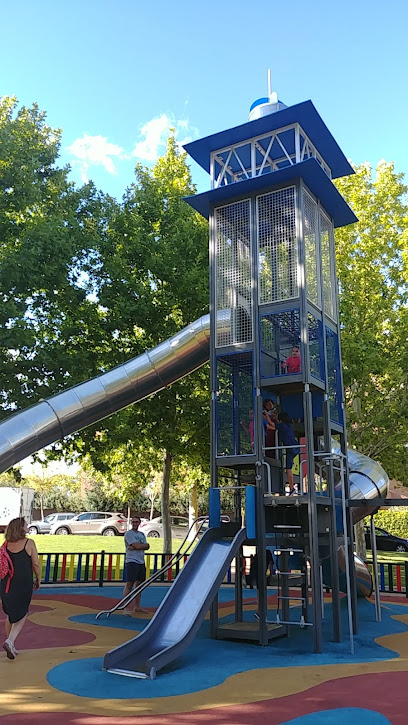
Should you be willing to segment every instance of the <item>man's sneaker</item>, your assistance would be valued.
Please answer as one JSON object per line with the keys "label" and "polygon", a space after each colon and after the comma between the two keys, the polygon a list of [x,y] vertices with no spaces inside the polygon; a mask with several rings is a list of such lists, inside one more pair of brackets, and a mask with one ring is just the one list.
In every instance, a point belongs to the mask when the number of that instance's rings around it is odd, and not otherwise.
{"label": "man's sneaker", "polygon": [[15,649],[12,643],[9,639],[6,639],[3,644],[3,648],[6,652],[7,658],[12,660],[15,659],[16,654],[17,654]]}

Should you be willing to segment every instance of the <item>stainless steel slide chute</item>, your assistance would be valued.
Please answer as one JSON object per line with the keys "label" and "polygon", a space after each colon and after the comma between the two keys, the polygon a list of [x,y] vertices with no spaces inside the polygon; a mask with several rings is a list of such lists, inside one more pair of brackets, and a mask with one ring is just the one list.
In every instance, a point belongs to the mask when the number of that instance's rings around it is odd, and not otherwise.
{"label": "stainless steel slide chute", "polygon": [[225,528],[209,528],[186,562],[151,621],[138,636],[107,653],[104,659],[103,668],[111,672],[123,675],[154,678],[157,671],[178,657],[193,640],[228,570],[232,560],[239,550],[246,538],[246,529],[240,529],[233,538],[225,535]]}
{"label": "stainless steel slide chute", "polygon": [[[31,454],[75,432],[159,391],[205,364],[209,360],[210,316],[204,315],[168,340],[149,351],[107,372],[38,403],[31,407],[16,413],[0,423],[0,473],[16,464]],[[349,449],[347,453],[350,472],[350,498],[369,498],[387,497],[388,476],[378,463],[358,452]],[[230,324],[229,310],[218,312],[218,322],[228,328]],[[353,509],[354,522],[372,513],[373,509]],[[333,451],[337,445],[333,440]]]}
{"label": "stainless steel slide chute", "polygon": [[53,396],[9,417],[0,423],[0,473],[15,465],[23,459],[47,446],[163,389],[202,366],[209,358],[210,315],[204,315],[158,346],[119,366],[110,371]]}

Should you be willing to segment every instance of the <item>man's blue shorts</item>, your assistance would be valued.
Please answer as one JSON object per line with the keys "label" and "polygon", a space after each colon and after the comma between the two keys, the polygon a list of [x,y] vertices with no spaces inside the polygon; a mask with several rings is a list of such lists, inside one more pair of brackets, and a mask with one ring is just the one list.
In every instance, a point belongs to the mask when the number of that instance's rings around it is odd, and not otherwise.
{"label": "man's blue shorts", "polygon": [[146,580],[146,568],[144,564],[133,562],[126,562],[126,583],[143,582]]}

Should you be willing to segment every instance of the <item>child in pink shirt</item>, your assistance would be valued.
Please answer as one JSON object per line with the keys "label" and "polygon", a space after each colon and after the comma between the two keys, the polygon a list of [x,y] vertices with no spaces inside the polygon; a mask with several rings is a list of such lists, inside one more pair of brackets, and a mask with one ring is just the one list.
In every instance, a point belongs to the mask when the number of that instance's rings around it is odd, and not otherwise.
{"label": "child in pink shirt", "polygon": [[283,365],[283,368],[286,368],[286,372],[289,374],[295,374],[301,372],[301,363],[300,350],[299,346],[294,345],[292,349],[292,354],[288,357]]}

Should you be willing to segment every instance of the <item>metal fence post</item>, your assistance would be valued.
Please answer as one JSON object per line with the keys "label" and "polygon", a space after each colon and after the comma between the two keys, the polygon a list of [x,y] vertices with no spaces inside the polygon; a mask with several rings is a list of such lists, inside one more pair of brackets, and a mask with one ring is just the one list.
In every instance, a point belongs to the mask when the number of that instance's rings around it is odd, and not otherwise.
{"label": "metal fence post", "polygon": [[99,581],[99,587],[103,587],[104,581],[104,576],[105,556],[105,551],[103,550],[102,549],[100,562]]}

